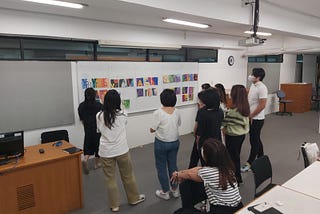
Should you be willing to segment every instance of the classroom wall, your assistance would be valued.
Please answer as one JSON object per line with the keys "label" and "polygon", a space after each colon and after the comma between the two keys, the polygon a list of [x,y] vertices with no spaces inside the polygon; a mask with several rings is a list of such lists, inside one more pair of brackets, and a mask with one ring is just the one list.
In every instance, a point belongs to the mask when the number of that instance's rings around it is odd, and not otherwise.
{"label": "classroom wall", "polygon": [[[75,117],[75,124],[69,126],[53,127],[45,129],[40,129],[29,131],[25,131],[25,146],[34,145],[40,143],[40,136],[42,132],[47,131],[61,129],[67,129],[69,133],[70,141],[75,145],[82,148],[84,135],[83,127],[78,116],[77,112],[77,108],[79,104],[78,92],[77,73],[77,67],[75,62],[71,62],[72,72],[72,78],[73,98]],[[127,132],[127,136],[129,147],[131,148],[144,145],[153,142],[154,134],[149,133],[149,129],[151,126],[152,119],[152,115],[153,111],[148,111],[139,113],[129,114],[128,119]],[[190,105],[179,107],[182,117],[182,124],[179,130],[180,134],[183,135],[192,132],[194,124],[195,114],[196,116],[197,106],[194,104]]]}
{"label": "classroom wall", "polygon": [[[213,84],[220,82],[224,84],[227,88],[231,88],[233,84],[245,84],[246,80],[246,73],[247,59],[242,57],[242,51],[219,50],[218,63],[199,63],[199,84],[208,80]],[[75,62],[71,62],[72,72],[73,99],[75,115],[75,124],[70,126],[54,127],[47,129],[40,129],[25,132],[25,144],[26,146],[40,143],[40,134],[44,131],[59,129],[67,129],[69,132],[71,142],[82,149],[84,135],[82,126],[77,113],[77,108],[79,103],[78,94],[77,71],[77,67]],[[127,129],[127,136],[129,147],[131,148],[148,144],[153,142],[154,134],[149,134],[149,129],[151,125],[153,111],[147,111],[149,112],[144,112],[129,114]],[[185,106],[179,107],[182,117],[182,125],[179,130],[181,135],[191,133],[193,129],[197,106],[194,104]],[[229,55],[233,55],[235,58],[235,63],[232,67],[227,64],[227,59]]]}
{"label": "classroom wall", "polygon": [[[218,63],[199,63],[199,85],[207,82],[214,86],[217,83],[222,83],[228,91],[235,84],[241,84],[246,85],[246,81],[247,77],[246,75],[247,61],[247,57],[243,57],[243,51],[227,50],[218,50]],[[234,65],[229,67],[228,63],[228,56],[234,56]]]}
{"label": "classroom wall", "polygon": [[[233,84],[246,84],[246,73],[247,59],[242,57],[242,51],[219,50],[218,63],[199,63],[199,84],[208,80],[213,84],[220,82],[224,84],[227,88],[231,88]],[[79,102],[78,95],[77,72],[77,67],[75,62],[71,62],[72,72],[72,82],[74,98],[73,96],[75,115],[75,124],[70,126],[54,127],[47,129],[42,129],[25,132],[25,142],[26,146],[40,143],[40,134],[44,131],[59,129],[66,129],[69,131],[70,141],[78,147],[82,147],[84,134],[82,125],[77,114],[77,109]],[[153,142],[154,134],[150,134],[149,130],[152,120],[152,111],[130,114],[129,115],[128,120],[127,133],[128,143],[131,148],[144,145]],[[182,125],[179,130],[181,135],[191,133],[193,129],[194,121],[197,109],[197,105],[189,105],[187,106],[179,107],[182,117]],[[235,63],[232,67],[227,64],[227,59],[229,55],[233,55],[235,58]]]}

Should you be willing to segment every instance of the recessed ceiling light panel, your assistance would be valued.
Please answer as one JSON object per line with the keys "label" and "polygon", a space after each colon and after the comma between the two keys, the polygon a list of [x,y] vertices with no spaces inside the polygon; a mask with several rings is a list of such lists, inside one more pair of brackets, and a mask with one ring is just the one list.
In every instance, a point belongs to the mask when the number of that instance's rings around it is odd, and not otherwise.
{"label": "recessed ceiling light panel", "polygon": [[[272,34],[273,33],[261,32],[257,32],[256,35],[261,36],[271,36]],[[244,33],[248,34],[252,34],[251,35],[255,33],[252,31],[245,31]]]}
{"label": "recessed ceiling light panel", "polygon": [[66,7],[76,9],[81,9],[85,6],[84,5],[76,3],[64,2],[65,1],[49,0],[21,0],[23,1],[37,3],[46,4],[56,6]]}
{"label": "recessed ceiling light panel", "polygon": [[168,18],[164,18],[166,19],[163,19],[163,21],[171,23],[183,25],[195,27],[200,28],[206,28],[210,27],[209,25],[205,24],[203,24],[191,22],[180,20]]}

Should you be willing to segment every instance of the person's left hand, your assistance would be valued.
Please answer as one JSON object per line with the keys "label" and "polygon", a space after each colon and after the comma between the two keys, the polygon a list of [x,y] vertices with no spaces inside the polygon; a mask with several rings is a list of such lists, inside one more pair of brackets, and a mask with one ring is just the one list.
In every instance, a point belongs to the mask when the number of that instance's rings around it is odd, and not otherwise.
{"label": "person's left hand", "polygon": [[183,180],[180,176],[179,178],[179,173],[176,171],[172,173],[171,180],[170,178],[171,183],[176,184],[178,184],[182,182]]}

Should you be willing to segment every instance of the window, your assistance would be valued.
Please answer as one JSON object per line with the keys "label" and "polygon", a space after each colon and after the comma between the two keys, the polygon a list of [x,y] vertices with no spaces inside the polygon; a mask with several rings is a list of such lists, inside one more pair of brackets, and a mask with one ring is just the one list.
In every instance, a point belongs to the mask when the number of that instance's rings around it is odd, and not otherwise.
{"label": "window", "polygon": [[187,61],[190,62],[217,62],[217,50],[213,49],[207,49],[191,48],[187,48]]}
{"label": "window", "polygon": [[297,55],[297,57],[296,62],[299,63],[303,63],[303,56],[304,55],[301,54]]}
{"label": "window", "polygon": [[146,61],[146,51],[145,49],[125,48],[105,47],[97,47],[97,60],[114,61]]}
{"label": "window", "polygon": [[248,57],[248,62],[251,63],[256,63],[254,62],[261,63],[282,63],[283,61],[283,55],[281,54],[279,55],[270,55],[256,56]]}
{"label": "window", "polygon": [[92,61],[139,61],[162,62],[200,62],[213,63],[217,62],[218,54],[217,49],[205,48],[197,48],[185,47],[176,50],[166,49],[147,49],[123,47],[101,47],[97,45],[99,41],[90,40],[90,41],[58,39],[24,37],[18,37],[0,36],[0,60],[35,60],[58,61],[81,61],[85,60]]}
{"label": "window", "polygon": [[182,48],[178,50],[167,50],[149,49],[148,51],[148,55],[149,61],[154,62],[185,62],[186,60],[186,49],[184,48]]}
{"label": "window", "polygon": [[92,42],[66,41],[60,40],[38,39],[22,39],[24,58],[26,60],[94,60],[94,50],[93,46],[94,46]]}
{"label": "window", "polygon": [[20,39],[16,38],[14,38],[0,37],[0,59],[3,60],[20,60],[21,58],[20,43]]}

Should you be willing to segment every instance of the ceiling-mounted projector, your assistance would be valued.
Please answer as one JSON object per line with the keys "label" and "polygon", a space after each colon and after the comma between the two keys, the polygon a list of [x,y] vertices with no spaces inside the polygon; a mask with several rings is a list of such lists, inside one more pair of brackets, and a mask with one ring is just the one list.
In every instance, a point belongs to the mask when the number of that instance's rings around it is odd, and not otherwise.
{"label": "ceiling-mounted projector", "polygon": [[261,39],[257,37],[248,37],[250,38],[243,39],[238,41],[239,46],[245,46],[247,47],[256,46],[260,45],[264,43],[265,39]]}

